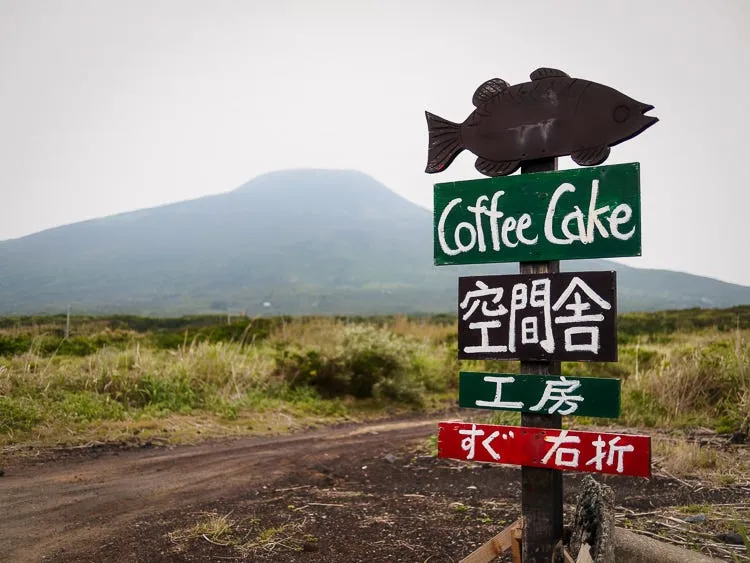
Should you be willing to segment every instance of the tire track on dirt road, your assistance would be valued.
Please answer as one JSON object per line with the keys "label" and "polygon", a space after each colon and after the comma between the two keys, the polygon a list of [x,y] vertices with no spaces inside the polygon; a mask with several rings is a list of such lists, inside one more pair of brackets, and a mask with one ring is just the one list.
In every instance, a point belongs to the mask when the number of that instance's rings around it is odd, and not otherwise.
{"label": "tire track on dirt road", "polygon": [[103,545],[119,530],[146,518],[156,518],[160,513],[257,489],[304,467],[331,462],[356,448],[393,449],[436,432],[438,419],[431,418],[342,427],[277,437],[256,437],[160,450],[136,450],[90,459],[51,461],[42,465],[11,468],[0,481],[0,557],[4,561],[31,561],[52,560],[63,553],[66,558],[78,551],[80,546]]}

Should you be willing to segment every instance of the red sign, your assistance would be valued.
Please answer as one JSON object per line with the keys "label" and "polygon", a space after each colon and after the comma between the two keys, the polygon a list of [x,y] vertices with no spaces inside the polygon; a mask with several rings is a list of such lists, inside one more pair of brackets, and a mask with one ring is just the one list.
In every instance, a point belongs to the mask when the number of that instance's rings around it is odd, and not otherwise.
{"label": "red sign", "polygon": [[528,427],[477,424],[454,421],[439,423],[438,440],[438,457],[481,462],[488,462],[546,468],[634,476],[651,478],[651,458],[650,437],[641,435],[617,434]]}

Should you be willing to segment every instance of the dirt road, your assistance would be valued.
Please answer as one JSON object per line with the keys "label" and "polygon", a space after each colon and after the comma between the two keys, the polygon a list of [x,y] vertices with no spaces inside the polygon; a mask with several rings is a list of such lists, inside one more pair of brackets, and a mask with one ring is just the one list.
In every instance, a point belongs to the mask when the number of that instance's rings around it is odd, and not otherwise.
{"label": "dirt road", "polygon": [[147,520],[169,511],[220,499],[229,499],[248,487],[255,488],[275,481],[308,466],[345,456],[355,450],[361,452],[379,448],[394,449],[412,439],[423,439],[436,431],[437,419],[385,423],[323,430],[305,434],[270,438],[251,438],[235,441],[169,449],[106,452],[95,458],[48,462],[40,466],[24,464],[7,467],[5,476],[0,481],[0,559],[7,561],[32,561],[86,553],[92,546],[107,543],[124,529],[138,521]]}
{"label": "dirt road", "polygon": [[[248,438],[186,447],[119,450],[115,448],[86,449],[59,453],[40,462],[22,458],[6,459],[5,476],[0,479],[0,562],[53,561],[249,561],[360,562],[457,562],[520,516],[520,469],[512,467],[449,461],[418,453],[413,446],[436,432],[438,417],[344,426],[278,437]],[[601,478],[614,488],[619,506],[634,513],[652,514],[660,508],[707,503],[750,503],[750,490],[746,486],[698,487],[657,474],[650,480],[623,477]],[[580,473],[565,474],[566,514],[572,514]]]}

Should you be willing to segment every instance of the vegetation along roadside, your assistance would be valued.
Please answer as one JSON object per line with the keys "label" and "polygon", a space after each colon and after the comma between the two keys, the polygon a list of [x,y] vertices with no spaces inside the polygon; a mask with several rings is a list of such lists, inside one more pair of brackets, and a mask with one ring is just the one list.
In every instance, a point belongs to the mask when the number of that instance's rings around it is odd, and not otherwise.
{"label": "vegetation along roadside", "polygon": [[[72,318],[69,338],[65,338],[65,316],[0,318],[0,445],[5,453],[49,446],[76,446],[94,443],[184,443],[208,437],[274,432],[324,423],[370,418],[390,414],[428,411],[455,406],[459,370],[517,372],[517,362],[461,361],[456,360],[456,318],[450,315],[376,317],[283,317],[263,318],[189,317],[161,319],[125,316]],[[742,436],[750,431],[750,306],[719,310],[694,310],[624,314],[618,319],[619,361],[615,363],[564,363],[563,375],[619,377],[623,382],[621,418],[614,420],[579,420],[575,423],[688,430],[698,428]],[[510,422],[514,415],[496,414],[495,418]]]}

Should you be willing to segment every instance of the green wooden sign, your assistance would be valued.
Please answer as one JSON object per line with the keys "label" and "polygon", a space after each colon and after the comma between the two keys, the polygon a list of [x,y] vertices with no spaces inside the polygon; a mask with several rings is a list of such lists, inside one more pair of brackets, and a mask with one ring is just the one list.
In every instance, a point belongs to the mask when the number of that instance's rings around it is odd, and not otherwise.
{"label": "green wooden sign", "polygon": [[641,252],[640,163],[624,164],[435,184],[434,189],[434,257],[436,265],[450,265],[639,256]]}
{"label": "green wooden sign", "polygon": [[601,378],[506,374],[471,372],[460,372],[459,385],[459,406],[466,408],[476,408],[515,411],[540,414],[554,414],[611,418],[617,418],[620,413],[620,396],[621,384],[619,379]]}

